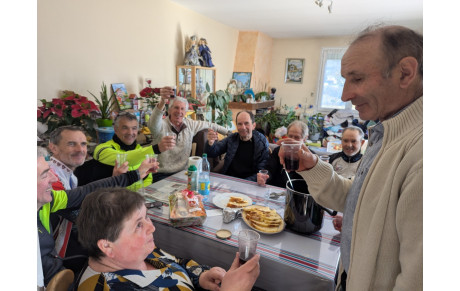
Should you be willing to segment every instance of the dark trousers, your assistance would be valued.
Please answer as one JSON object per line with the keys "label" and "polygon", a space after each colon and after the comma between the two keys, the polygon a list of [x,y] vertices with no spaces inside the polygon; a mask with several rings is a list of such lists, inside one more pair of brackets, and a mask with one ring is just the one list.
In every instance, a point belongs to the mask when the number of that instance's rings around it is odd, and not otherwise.
{"label": "dark trousers", "polygon": [[343,291],[346,291],[346,286],[347,274],[344,270],[341,275],[341,289],[339,290]]}

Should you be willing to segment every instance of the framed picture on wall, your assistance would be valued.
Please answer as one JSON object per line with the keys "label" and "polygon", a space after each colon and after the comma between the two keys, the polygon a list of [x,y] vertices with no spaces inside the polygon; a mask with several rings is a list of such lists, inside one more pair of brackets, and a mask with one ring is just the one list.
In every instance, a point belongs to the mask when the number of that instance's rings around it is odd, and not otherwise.
{"label": "framed picture on wall", "polygon": [[286,83],[296,83],[301,84],[303,80],[304,62],[305,59],[292,58],[288,58],[286,61],[285,82]]}
{"label": "framed picture on wall", "polygon": [[233,74],[232,79],[236,80],[236,85],[239,92],[245,91],[243,90],[246,89],[250,88],[251,81],[251,77],[252,73],[248,72],[233,72]]}

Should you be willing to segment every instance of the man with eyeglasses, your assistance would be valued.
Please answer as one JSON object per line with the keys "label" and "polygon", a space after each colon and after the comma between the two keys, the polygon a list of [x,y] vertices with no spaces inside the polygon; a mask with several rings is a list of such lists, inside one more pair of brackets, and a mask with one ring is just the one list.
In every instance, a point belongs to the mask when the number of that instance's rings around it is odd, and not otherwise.
{"label": "man with eyeglasses", "polygon": [[[160,90],[161,99],[154,109],[148,122],[148,126],[153,136],[153,143],[158,142],[167,135],[172,135],[175,140],[175,147],[169,150],[165,153],[160,154],[158,158],[160,165],[159,172],[153,175],[153,182],[158,181],[178,172],[186,169],[192,148],[192,141],[194,136],[200,131],[210,127],[210,123],[205,121],[198,121],[185,118],[189,105],[187,99],[178,96],[174,96],[175,92],[171,87],[165,87]],[[211,126],[221,134],[228,135],[229,131],[226,128],[213,123]],[[163,119],[165,105],[169,99],[168,116]]]}

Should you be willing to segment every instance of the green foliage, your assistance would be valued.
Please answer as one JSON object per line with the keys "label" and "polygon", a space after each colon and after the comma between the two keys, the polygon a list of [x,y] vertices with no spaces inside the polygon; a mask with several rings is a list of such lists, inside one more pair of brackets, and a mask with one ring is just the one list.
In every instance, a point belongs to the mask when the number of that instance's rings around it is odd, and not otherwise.
{"label": "green foliage", "polygon": [[233,101],[236,102],[246,102],[246,100],[248,97],[246,95],[242,94],[237,94],[239,95],[234,95],[233,97]]}
{"label": "green foliage", "polygon": [[261,92],[259,92],[255,94],[255,99],[256,101],[261,100],[261,99],[264,95],[266,98],[265,98],[266,100],[269,95],[267,92],[263,91]]}
{"label": "green foliage", "polygon": [[306,119],[309,131],[309,135],[311,136],[317,133],[321,133],[321,129],[323,125],[324,119],[324,115],[320,113],[318,113],[306,118]]}
{"label": "green foliage", "polygon": [[117,100],[116,99],[113,93],[112,94],[111,98],[108,97],[107,88],[107,87],[104,82],[103,82],[101,86],[100,99],[97,98],[94,94],[89,91],[88,91],[94,98],[98,106],[101,113],[101,118],[104,119],[110,119],[110,114],[114,105],[114,100]]}
{"label": "green foliage", "polygon": [[286,127],[293,121],[297,119],[296,114],[295,116],[295,111],[291,109],[288,113],[287,115],[282,115],[273,110],[268,113],[256,118],[256,123],[260,124],[264,129],[268,123],[270,129],[270,133],[274,134],[276,130],[277,129],[283,126]]}
{"label": "green foliage", "polygon": [[232,122],[232,112],[228,108],[228,103],[232,101],[232,97],[230,93],[226,90],[219,90],[215,92],[210,92],[210,87],[208,83],[206,85],[206,89],[209,94],[207,100],[207,107],[212,109],[212,121],[222,126],[227,127],[231,127],[232,125],[231,120]]}

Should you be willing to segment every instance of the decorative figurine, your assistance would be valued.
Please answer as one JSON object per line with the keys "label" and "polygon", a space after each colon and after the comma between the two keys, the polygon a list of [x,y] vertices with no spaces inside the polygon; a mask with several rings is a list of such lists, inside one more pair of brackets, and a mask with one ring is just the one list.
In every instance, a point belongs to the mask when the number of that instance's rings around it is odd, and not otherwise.
{"label": "decorative figurine", "polygon": [[201,58],[200,60],[201,66],[206,67],[214,67],[214,64],[212,63],[211,52],[208,46],[207,47],[207,42],[205,38],[200,38],[199,45],[199,51]]}
{"label": "decorative figurine", "polygon": [[186,52],[184,60],[184,64],[187,65],[196,66],[200,66],[200,58],[198,54],[198,51],[196,43],[198,38],[194,35],[187,41],[185,50]]}
{"label": "decorative figurine", "polygon": [[271,88],[270,100],[274,100],[275,98],[275,96],[276,88]]}

